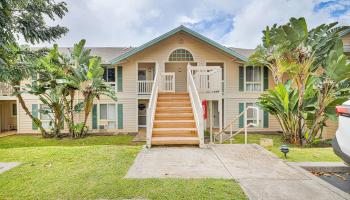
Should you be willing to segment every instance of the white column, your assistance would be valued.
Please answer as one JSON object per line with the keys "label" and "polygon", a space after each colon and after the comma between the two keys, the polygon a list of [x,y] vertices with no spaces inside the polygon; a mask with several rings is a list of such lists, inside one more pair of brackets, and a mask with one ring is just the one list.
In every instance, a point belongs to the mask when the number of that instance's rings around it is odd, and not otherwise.
{"label": "white column", "polygon": [[218,101],[218,105],[219,119],[219,129],[221,133],[222,130],[222,99],[219,99]]}
{"label": "white column", "polygon": [[213,110],[212,101],[208,101],[210,102],[210,108],[209,109],[210,113],[209,111],[210,123],[210,133],[211,137],[213,134]]}

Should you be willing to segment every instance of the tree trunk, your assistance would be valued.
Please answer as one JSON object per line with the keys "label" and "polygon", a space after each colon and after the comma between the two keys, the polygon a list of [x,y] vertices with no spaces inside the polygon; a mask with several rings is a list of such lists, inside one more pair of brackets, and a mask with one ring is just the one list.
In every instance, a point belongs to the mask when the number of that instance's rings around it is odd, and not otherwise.
{"label": "tree trunk", "polygon": [[25,112],[31,119],[39,129],[41,134],[42,134],[42,136],[46,138],[47,137],[49,137],[49,135],[46,130],[42,127],[42,124],[40,120],[32,115],[32,114],[29,110],[24,101],[23,98],[19,92],[19,89],[15,88],[16,96],[18,99],[19,103],[20,103],[22,108]]}

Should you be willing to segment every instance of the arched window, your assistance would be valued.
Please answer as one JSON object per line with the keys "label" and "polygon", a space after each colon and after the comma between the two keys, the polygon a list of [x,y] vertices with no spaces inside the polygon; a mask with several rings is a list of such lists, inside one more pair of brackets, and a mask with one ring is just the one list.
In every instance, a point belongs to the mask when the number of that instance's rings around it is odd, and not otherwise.
{"label": "arched window", "polygon": [[169,57],[169,61],[192,61],[194,60],[192,54],[188,51],[184,49],[177,49],[175,50],[171,53]]}

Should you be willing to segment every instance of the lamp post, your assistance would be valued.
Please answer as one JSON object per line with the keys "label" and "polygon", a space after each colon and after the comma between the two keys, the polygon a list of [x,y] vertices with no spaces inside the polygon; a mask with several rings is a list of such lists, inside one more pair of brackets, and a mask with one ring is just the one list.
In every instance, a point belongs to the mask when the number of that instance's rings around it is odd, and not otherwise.
{"label": "lamp post", "polygon": [[283,145],[280,147],[280,151],[283,153],[284,153],[285,158],[287,158],[287,154],[289,151],[289,147],[287,145]]}

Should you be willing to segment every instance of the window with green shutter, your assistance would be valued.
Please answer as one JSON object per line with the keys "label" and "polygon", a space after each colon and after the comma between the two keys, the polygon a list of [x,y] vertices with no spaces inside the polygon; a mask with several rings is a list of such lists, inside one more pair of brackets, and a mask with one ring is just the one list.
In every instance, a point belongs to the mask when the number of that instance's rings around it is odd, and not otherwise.
{"label": "window with green shutter", "polygon": [[[32,114],[34,118],[38,118],[38,104],[32,104]],[[32,125],[32,130],[38,130],[38,128],[34,122],[33,120]]]}
{"label": "window with green shutter", "polygon": [[117,91],[119,92],[123,92],[123,68],[122,66],[118,66],[117,69]]}
{"label": "window with green shutter", "polygon": [[239,82],[239,91],[244,91],[244,68],[245,67],[241,66],[239,68],[239,78],[238,76]]}
{"label": "window with green shutter", "polygon": [[123,129],[123,104],[118,104],[117,108],[118,112],[118,129]]}
{"label": "window with green shutter", "polygon": [[263,112],[263,128],[268,128],[269,126],[269,116],[268,112],[264,111]]}
{"label": "window with green shutter", "polygon": [[268,77],[269,75],[269,71],[268,67],[265,66],[264,68],[263,77],[263,83],[264,91],[268,89],[269,85],[269,81]]}
{"label": "window with green shutter", "polygon": [[[244,115],[241,115],[239,118],[239,128],[243,128],[244,126]],[[239,103],[239,114],[243,112],[244,110],[245,104],[243,103]]]}

